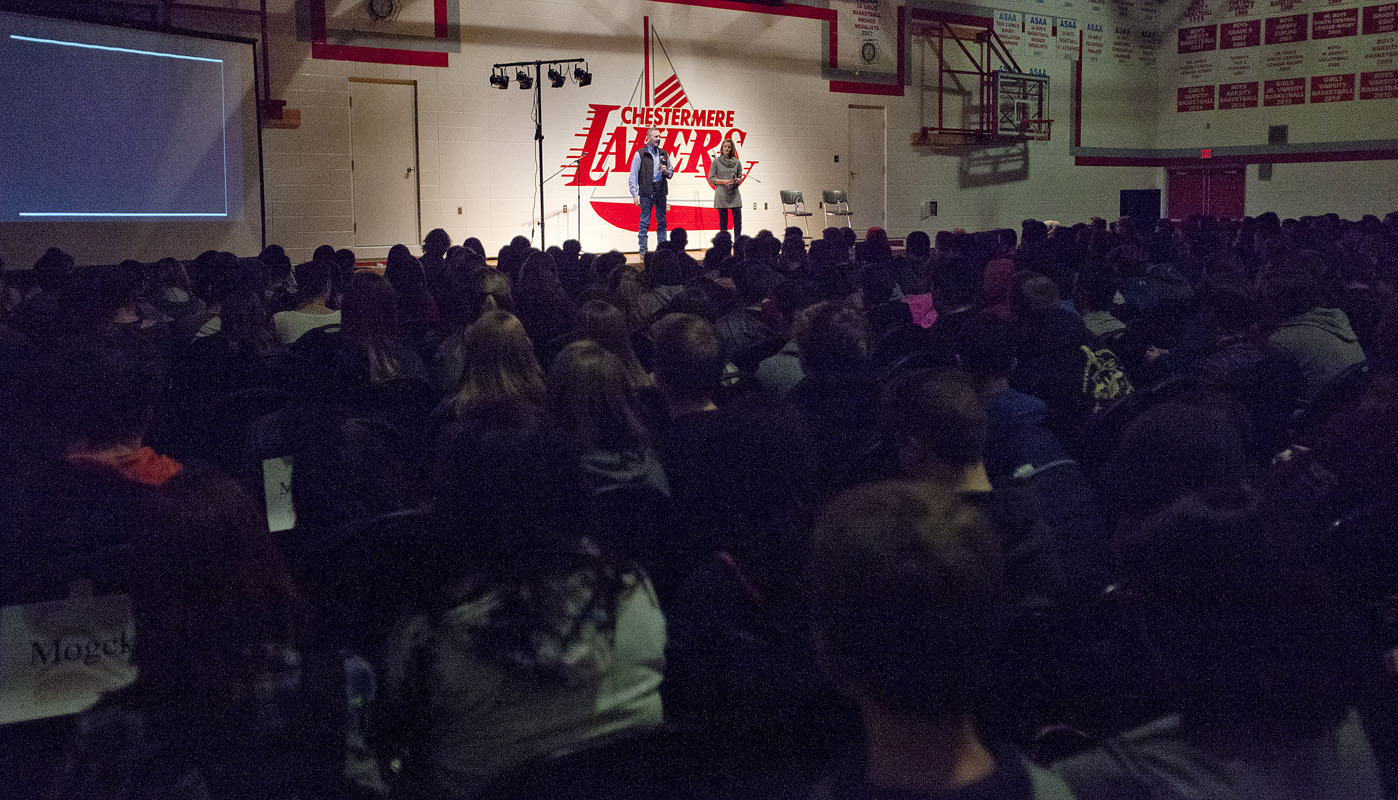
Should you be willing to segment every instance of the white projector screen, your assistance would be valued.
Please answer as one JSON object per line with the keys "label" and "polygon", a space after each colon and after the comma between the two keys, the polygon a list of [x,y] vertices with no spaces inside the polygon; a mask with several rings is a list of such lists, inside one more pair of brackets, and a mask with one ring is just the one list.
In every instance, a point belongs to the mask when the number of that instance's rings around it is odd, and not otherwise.
{"label": "white projector screen", "polygon": [[149,262],[168,255],[187,260],[210,248],[254,256],[263,246],[262,191],[254,47],[249,42],[152,32],[0,12],[0,198],[0,256],[10,270],[30,267],[49,246],[67,249],[80,264],[108,264],[131,258]]}

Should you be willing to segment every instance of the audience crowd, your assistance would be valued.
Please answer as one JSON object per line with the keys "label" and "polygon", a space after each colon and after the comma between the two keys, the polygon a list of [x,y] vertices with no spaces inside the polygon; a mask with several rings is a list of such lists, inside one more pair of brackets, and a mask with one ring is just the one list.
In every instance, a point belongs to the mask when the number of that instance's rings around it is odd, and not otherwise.
{"label": "audience crowd", "polygon": [[[193,259],[83,267],[54,247],[26,272],[0,272],[0,479],[0,606],[49,610],[71,598],[128,596],[138,678],[80,713],[0,725],[0,760],[9,785],[41,797],[202,800],[348,798],[1192,798],[1268,800],[1398,798],[1398,374],[1398,212],[1379,217],[1057,223],[1025,220],[1020,231],[912,233],[897,251],[884,230],[718,236],[698,259],[679,230],[638,268],[619,253],[584,254],[576,240],[540,253],[519,236],[490,261],[481,242],[431,231],[418,258],[398,244],[380,271],[326,245],[297,266],[275,245],[253,258],[211,251]],[[30,621],[79,642],[86,623],[47,611]],[[80,671],[45,678],[68,690]]]}

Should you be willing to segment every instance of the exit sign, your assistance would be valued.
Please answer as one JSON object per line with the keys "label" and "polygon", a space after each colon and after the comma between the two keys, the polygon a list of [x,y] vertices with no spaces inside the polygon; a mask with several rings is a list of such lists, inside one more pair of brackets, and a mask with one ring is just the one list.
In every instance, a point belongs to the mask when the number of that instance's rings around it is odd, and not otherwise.
{"label": "exit sign", "polygon": [[1212,149],[1200,149],[1200,159],[1210,159],[1212,156]]}

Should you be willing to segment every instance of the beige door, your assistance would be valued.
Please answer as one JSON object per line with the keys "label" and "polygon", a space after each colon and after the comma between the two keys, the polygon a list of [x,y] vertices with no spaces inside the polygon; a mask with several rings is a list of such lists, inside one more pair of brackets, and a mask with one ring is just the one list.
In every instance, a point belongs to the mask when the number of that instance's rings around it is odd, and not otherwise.
{"label": "beige door", "polygon": [[415,82],[389,82],[350,79],[351,167],[355,247],[386,247],[401,243],[414,246],[421,242],[419,219],[419,186]]}
{"label": "beige door", "polygon": [[885,111],[884,107],[849,106],[849,185],[847,190],[850,208],[861,229],[873,226],[886,227],[886,162]]}

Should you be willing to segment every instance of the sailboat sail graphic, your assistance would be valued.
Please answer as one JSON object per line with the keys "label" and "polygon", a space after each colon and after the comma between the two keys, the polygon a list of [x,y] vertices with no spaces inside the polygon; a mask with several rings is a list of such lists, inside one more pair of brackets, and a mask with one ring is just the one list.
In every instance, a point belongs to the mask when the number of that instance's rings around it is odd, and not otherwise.
{"label": "sailboat sail graphic", "polygon": [[[643,20],[643,67],[626,105],[590,104],[584,129],[574,135],[581,141],[567,153],[567,186],[592,187],[591,206],[601,218],[617,228],[634,231],[638,227],[639,209],[632,203],[627,185],[631,160],[643,146],[650,126],[661,128],[663,148],[670,154],[675,171],[670,187],[666,227],[693,230],[715,230],[719,227],[717,210],[712,207],[712,190],[706,180],[711,161],[724,138],[732,138],[740,149],[746,143],[747,133],[737,125],[735,110],[697,107],[691,100],[660,37],[646,16]],[[744,158],[745,177],[758,162]]]}

